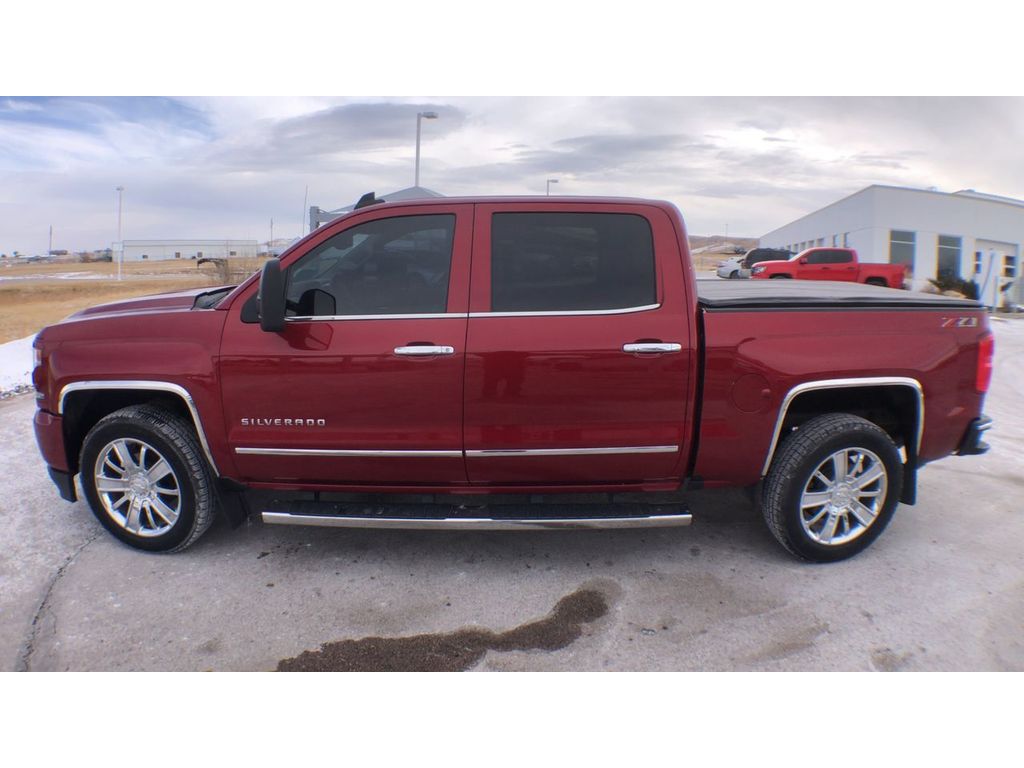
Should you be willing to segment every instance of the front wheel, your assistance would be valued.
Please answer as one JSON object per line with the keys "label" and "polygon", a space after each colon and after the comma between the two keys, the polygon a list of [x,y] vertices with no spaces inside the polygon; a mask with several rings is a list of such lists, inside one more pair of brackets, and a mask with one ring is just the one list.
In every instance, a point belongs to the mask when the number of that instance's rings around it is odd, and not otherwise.
{"label": "front wheel", "polygon": [[850,414],[829,414],[811,419],[788,436],[775,456],[764,486],[762,510],[768,527],[779,542],[788,550],[799,557],[818,562],[830,562],[848,558],[864,550],[881,534],[892,518],[901,493],[903,468],[899,451],[888,434],[872,422]]}
{"label": "front wheel", "polygon": [[768,278],[771,279],[791,279],[790,275],[778,274],[776,275],[772,275]]}
{"label": "front wheel", "polygon": [[152,406],[129,406],[105,417],[94,426],[83,443],[80,462],[82,487],[90,507],[101,524],[118,539],[138,549],[157,552],[175,552],[193,544],[212,523],[215,511],[215,496],[210,475],[194,432],[189,424],[174,414]]}

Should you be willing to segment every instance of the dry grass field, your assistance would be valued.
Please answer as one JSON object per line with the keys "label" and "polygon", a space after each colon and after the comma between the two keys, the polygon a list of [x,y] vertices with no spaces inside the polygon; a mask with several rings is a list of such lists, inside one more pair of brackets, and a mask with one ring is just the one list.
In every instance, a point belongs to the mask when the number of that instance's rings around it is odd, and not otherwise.
{"label": "dry grass field", "polygon": [[0,268],[0,344],[33,334],[42,328],[86,307],[127,298],[191,288],[235,283],[260,268],[262,259],[233,260],[225,270],[209,263],[198,267],[194,261],[168,261],[125,264],[122,282],[116,280],[116,266],[108,262],[86,263],[11,264]]}
{"label": "dry grass field", "polygon": [[[206,286],[235,284],[261,268],[264,259],[234,259],[222,268],[212,264],[197,265],[193,260],[136,262],[124,264],[122,282],[116,279],[116,265],[109,262],[16,263],[10,262],[0,265],[0,344],[33,334],[42,328],[86,307],[138,296]],[[697,271],[713,270],[728,254],[700,254],[693,256]]]}

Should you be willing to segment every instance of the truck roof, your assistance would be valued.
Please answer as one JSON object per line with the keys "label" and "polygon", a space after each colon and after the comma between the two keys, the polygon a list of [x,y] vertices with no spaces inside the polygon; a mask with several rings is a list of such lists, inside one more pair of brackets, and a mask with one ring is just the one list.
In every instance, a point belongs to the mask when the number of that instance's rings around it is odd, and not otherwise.
{"label": "truck roof", "polygon": [[811,280],[766,280],[762,281],[710,280],[696,280],[699,305],[711,310],[721,309],[848,308],[884,308],[979,309],[983,306],[975,300],[889,288],[858,283]]}
{"label": "truck roof", "polygon": [[526,204],[539,204],[544,203],[565,204],[640,204],[675,208],[674,204],[664,200],[613,196],[565,196],[528,195],[524,196],[450,196],[434,198],[423,198],[388,202],[386,197],[380,202],[366,208],[419,205],[435,205],[495,203]]}

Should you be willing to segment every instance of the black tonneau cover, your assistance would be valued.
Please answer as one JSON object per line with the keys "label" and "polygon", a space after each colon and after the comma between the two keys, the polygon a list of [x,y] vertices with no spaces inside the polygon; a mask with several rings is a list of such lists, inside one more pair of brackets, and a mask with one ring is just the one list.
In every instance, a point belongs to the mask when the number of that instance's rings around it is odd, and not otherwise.
{"label": "black tonneau cover", "polygon": [[982,309],[978,301],[856,283],[808,280],[741,280],[696,280],[699,305],[708,310],[806,308],[881,308]]}

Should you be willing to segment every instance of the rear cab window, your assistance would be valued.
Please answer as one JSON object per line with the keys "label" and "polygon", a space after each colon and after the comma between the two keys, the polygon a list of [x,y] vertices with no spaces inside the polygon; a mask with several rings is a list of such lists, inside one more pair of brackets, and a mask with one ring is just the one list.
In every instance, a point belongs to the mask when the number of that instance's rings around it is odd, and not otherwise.
{"label": "rear cab window", "polygon": [[491,312],[580,312],[650,307],[657,304],[657,283],[653,239],[650,225],[644,216],[628,213],[566,212],[495,212],[491,224],[491,275],[490,286]]}

